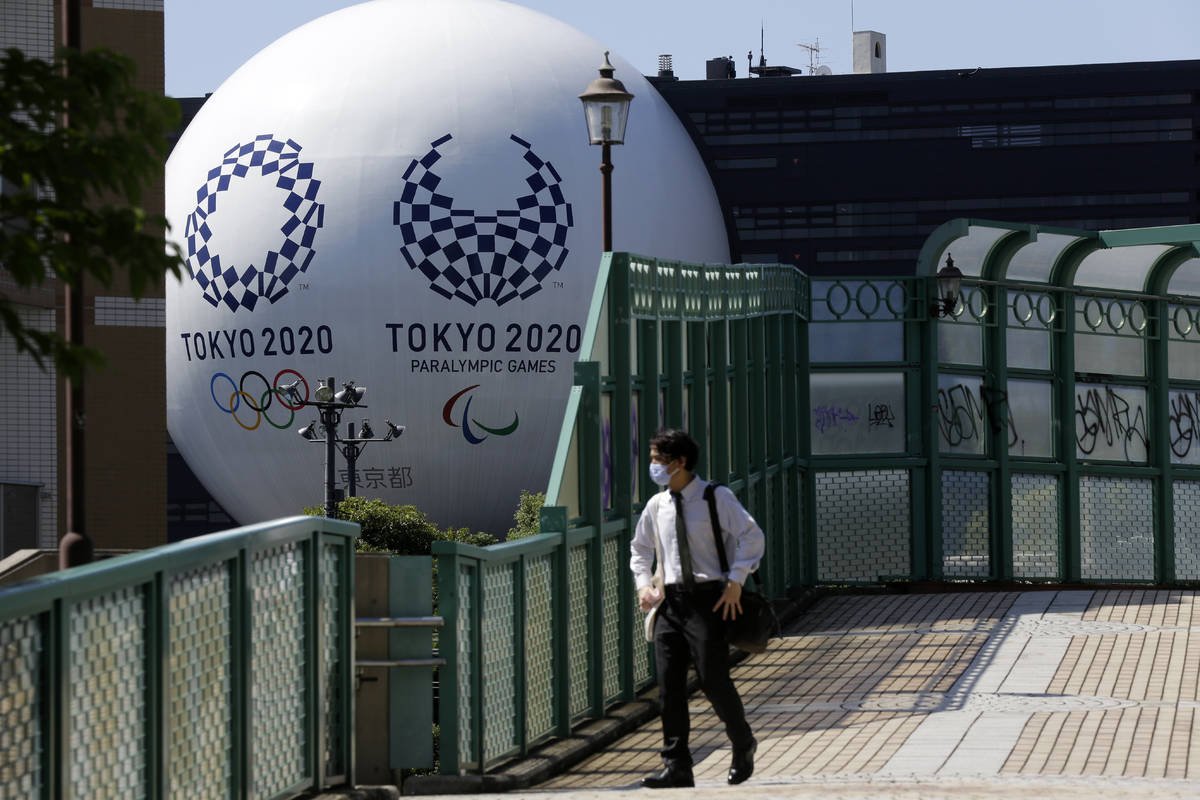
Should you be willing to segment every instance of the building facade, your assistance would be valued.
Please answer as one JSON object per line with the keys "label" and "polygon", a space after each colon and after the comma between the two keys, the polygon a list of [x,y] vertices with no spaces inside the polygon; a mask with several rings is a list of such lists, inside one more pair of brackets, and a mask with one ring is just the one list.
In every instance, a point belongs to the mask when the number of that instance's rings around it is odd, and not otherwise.
{"label": "building facade", "polygon": [[1163,62],[692,81],[657,79],[653,82],[689,130],[707,163],[725,213],[733,258],[739,261],[795,264],[809,274],[910,274],[924,238],[948,218],[971,217],[1097,230],[1193,223],[1200,214],[1197,198],[1200,61]]}
{"label": "building facade", "polygon": [[[86,434],[85,459],[87,511],[84,528],[99,549],[144,548],[166,542],[166,462],[164,306],[162,285],[150,288],[149,295],[137,303],[119,282],[107,288],[89,284],[84,287],[84,342],[106,354],[108,365],[85,379]],[[0,557],[21,548],[53,548],[65,530],[67,473],[63,455],[66,426],[63,417],[65,385],[52,371],[42,371],[31,358],[16,353],[11,338],[0,335],[0,370],[19,391],[8,394],[0,418]],[[126,55],[136,63],[138,88],[163,93],[164,77],[163,0],[80,0],[71,4],[49,0],[8,0],[0,6],[0,49],[19,48],[29,57],[52,58],[56,48],[68,42],[67,5],[77,6],[79,44],[84,50],[102,46]],[[64,330],[64,288],[54,280],[39,289],[19,293],[0,270],[0,291],[17,300],[24,320],[44,330]],[[143,205],[150,214],[162,214],[163,190],[160,180],[143,194]]]}

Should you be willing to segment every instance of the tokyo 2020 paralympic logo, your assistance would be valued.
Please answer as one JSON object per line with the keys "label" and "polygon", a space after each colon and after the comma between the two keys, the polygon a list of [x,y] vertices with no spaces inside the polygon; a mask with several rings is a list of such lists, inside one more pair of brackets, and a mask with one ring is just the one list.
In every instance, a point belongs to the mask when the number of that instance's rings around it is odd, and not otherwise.
{"label": "tokyo 2020 paralympic logo", "polygon": [[[230,415],[239,426],[248,431],[255,431],[264,420],[274,428],[284,430],[291,427],[295,419],[295,413],[305,406],[290,401],[286,393],[280,388],[282,377],[291,376],[298,381],[297,388],[303,387],[303,401],[309,400],[309,385],[302,375],[293,369],[282,369],[270,381],[260,372],[253,370],[245,371],[237,381],[227,373],[217,371],[210,380],[210,393],[215,404],[223,412]],[[277,404],[283,411],[271,411]],[[278,421],[287,413],[287,422]]]}
{"label": "tokyo 2020 paralympic logo", "polygon": [[[300,160],[301,146],[291,139],[282,141],[269,134],[262,134],[249,143],[235,145],[226,151],[220,165],[211,169],[196,194],[197,205],[187,218],[185,233],[187,244],[187,265],[191,276],[201,288],[205,300],[214,307],[225,306],[235,313],[240,307],[252,311],[261,299],[274,304],[288,292],[288,287],[298,274],[307,271],[315,253],[312,247],[318,229],[322,227],[324,206],[315,200],[321,183],[313,177],[313,163]],[[222,262],[221,254],[212,251],[209,245],[213,232],[212,225],[220,193],[229,189],[234,179],[246,179],[255,169],[261,178],[275,177],[275,186],[284,192],[282,204],[288,216],[280,231],[284,237],[278,246],[265,252],[261,263],[241,265]]]}
{"label": "tokyo 2020 paralympic logo", "polygon": [[[503,427],[489,427],[470,417],[470,407],[472,398],[468,394],[480,386],[477,384],[464,388],[449,398],[443,407],[442,414],[443,421],[451,427],[460,428],[466,441],[473,445],[480,444],[488,438],[487,434],[503,437],[511,434],[517,430],[519,423],[519,417],[515,410],[512,422]],[[466,396],[459,422],[455,422],[455,407],[459,400]],[[480,435],[471,427],[472,423],[479,431],[483,431],[485,435]]]}
{"label": "tokyo 2020 paralympic logo", "polygon": [[561,268],[569,252],[566,246],[567,232],[573,225],[573,212],[561,189],[562,179],[551,163],[536,156],[530,143],[512,134],[509,139],[523,149],[522,159],[534,170],[524,179],[530,193],[515,197],[513,208],[480,213],[456,206],[456,199],[437,191],[442,179],[432,168],[443,157],[438,148],[453,138],[449,133],[431,143],[431,149],[419,159],[413,159],[404,173],[400,200],[393,204],[393,224],[400,227],[403,244],[400,252],[410,269],[419,270],[430,282],[430,288],[444,297],[463,301],[472,306],[487,298],[501,306],[516,298],[524,299],[539,291],[548,274]]}

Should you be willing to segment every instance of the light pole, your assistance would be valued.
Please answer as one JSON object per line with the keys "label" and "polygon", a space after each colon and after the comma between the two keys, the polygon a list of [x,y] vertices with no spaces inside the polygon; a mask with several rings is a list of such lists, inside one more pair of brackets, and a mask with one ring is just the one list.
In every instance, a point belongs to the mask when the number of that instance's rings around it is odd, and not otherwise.
{"label": "light pole", "polygon": [[386,420],[387,434],[376,438],[368,420],[363,421],[359,436],[355,436],[354,423],[348,425],[349,438],[339,438],[337,430],[343,411],[348,408],[367,408],[361,401],[367,388],[356,386],[353,381],[345,382],[341,391],[334,392],[335,379],[331,376],[314,391],[315,401],[304,400],[297,388],[299,381],[279,387],[295,407],[309,406],[317,408],[323,435],[316,434],[316,420],[299,430],[298,434],[308,442],[326,444],[325,469],[325,517],[336,517],[335,476],[335,454],[339,449],[348,463],[348,482],[349,496],[356,496],[355,466],[358,457],[368,442],[391,441],[403,434],[404,426],[397,426]]}
{"label": "light pole", "polygon": [[614,69],[609,60],[609,52],[605,51],[605,64],[599,67],[600,77],[593,80],[579,97],[584,107],[590,145],[602,145],[602,206],[603,210],[602,249],[606,252],[612,251],[611,224],[611,145],[623,143],[629,108],[633,95],[626,91],[622,83],[613,77]]}

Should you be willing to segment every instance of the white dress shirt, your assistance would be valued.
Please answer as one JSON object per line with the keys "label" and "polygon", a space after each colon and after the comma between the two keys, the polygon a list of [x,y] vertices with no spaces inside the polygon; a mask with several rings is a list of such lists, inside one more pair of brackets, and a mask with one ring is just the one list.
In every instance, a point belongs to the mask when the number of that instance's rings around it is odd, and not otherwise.
{"label": "white dress shirt", "polygon": [[[681,490],[682,502],[694,577],[697,582],[729,579],[743,585],[751,572],[756,569],[764,551],[765,539],[763,532],[751,515],[745,510],[729,488],[720,485],[715,492],[718,519],[721,526],[725,552],[730,567],[728,576],[722,574],[712,531],[708,504],[704,497],[704,490],[710,483],[696,476]],[[630,565],[638,590],[652,582],[656,539],[663,558],[664,580],[666,584],[683,584],[675,523],[677,510],[669,488],[650,497],[639,519],[631,545]]]}

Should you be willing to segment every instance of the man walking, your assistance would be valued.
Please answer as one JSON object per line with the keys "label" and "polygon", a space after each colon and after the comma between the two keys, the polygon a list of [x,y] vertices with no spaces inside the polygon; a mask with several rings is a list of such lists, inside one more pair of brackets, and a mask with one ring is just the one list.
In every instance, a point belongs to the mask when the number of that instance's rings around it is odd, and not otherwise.
{"label": "man walking", "polygon": [[690,728],[686,682],[689,659],[695,666],[702,689],[724,725],[734,751],[727,781],[735,785],[751,777],[757,743],[746,720],[743,705],[730,676],[725,622],[741,614],[741,587],[760,561],[764,548],[764,533],[727,487],[718,487],[715,494],[717,513],[730,566],[728,575],[722,574],[704,489],[710,484],[692,473],[699,454],[698,444],[682,429],[662,429],[650,441],[650,478],[666,489],[650,498],[642,512],[631,545],[631,566],[637,588],[640,607],[647,612],[659,598],[652,571],[657,551],[665,590],[655,620],[653,634],[662,712],[664,770],[640,781],[647,788],[689,787],[695,785],[688,741]]}

